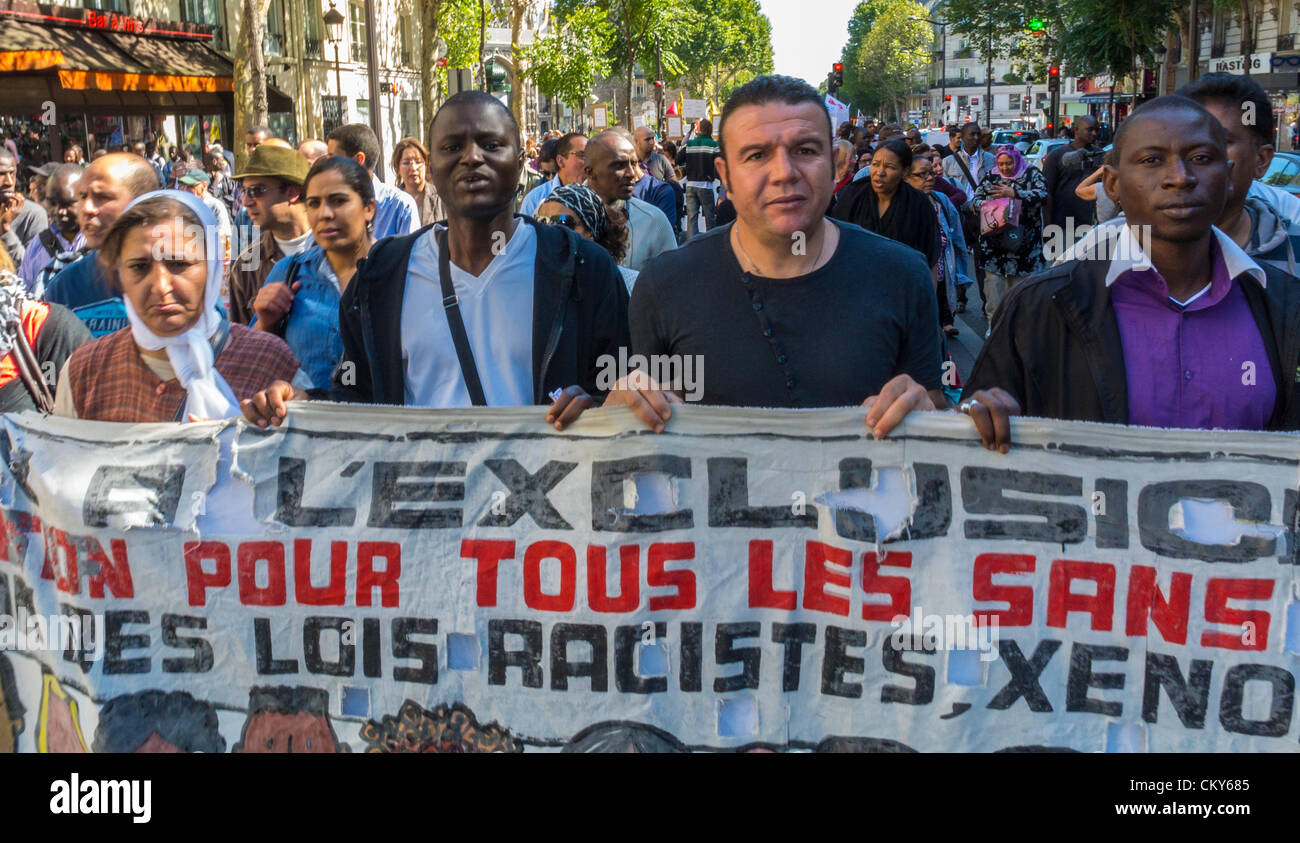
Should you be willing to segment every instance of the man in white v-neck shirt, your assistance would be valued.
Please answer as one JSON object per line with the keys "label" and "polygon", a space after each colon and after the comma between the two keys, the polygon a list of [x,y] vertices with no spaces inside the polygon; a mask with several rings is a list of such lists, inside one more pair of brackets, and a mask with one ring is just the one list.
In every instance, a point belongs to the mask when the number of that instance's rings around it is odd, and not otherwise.
{"label": "man in white v-neck shirt", "polygon": [[[450,274],[468,339],[476,361],[494,361],[492,366],[477,366],[488,406],[521,406],[533,403],[531,332],[516,328],[532,323],[534,270],[537,253],[537,239],[532,226],[518,223],[504,248],[477,277],[451,261]],[[412,250],[408,266],[401,320],[402,358],[406,365],[405,403],[412,406],[445,407],[471,407],[470,396],[457,359],[448,323],[444,316],[439,274],[437,235],[440,225],[419,238]]]}
{"label": "man in white v-neck shirt", "polygon": [[[475,405],[471,382],[481,383],[483,406],[549,405],[546,422],[562,429],[603,398],[597,387],[602,364],[628,345],[627,289],[610,254],[562,226],[542,224],[513,212],[514,192],[524,160],[517,125],[508,109],[485,92],[469,91],[451,96],[432,119],[429,174],[446,206],[447,224],[378,242],[344,293],[340,306],[340,332],[345,350],[334,376],[333,399],[347,402],[449,408]],[[281,381],[245,404],[244,415],[261,426],[280,423],[286,413],[285,402],[306,397]],[[452,296],[444,295],[440,261],[445,247]],[[466,360],[461,359],[452,326],[464,326]]]}

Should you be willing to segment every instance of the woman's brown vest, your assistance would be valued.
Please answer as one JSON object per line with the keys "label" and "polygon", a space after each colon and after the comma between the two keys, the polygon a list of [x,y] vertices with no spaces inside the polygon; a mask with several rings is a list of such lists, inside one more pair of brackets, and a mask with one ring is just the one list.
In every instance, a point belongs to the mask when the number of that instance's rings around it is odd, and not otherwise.
{"label": "woman's brown vest", "polygon": [[[177,378],[162,382],[143,360],[128,327],[81,346],[69,357],[68,374],[78,418],[90,420],[140,423],[174,421],[186,398],[186,391]],[[230,334],[214,365],[241,402],[278,380],[291,381],[299,368],[299,363],[282,339],[236,324],[230,326]]]}

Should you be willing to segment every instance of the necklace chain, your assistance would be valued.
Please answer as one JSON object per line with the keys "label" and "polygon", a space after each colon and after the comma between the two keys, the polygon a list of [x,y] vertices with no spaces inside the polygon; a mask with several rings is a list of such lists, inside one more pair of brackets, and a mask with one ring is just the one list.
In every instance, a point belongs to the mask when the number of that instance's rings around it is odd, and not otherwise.
{"label": "necklace chain", "polygon": [[[763,274],[743,246],[739,231],[736,231],[736,243],[741,253],[750,266],[750,271],[762,277],[770,277]],[[824,218],[820,222],[822,226],[822,237],[817,255],[812,265],[814,269],[820,264],[827,238],[825,227],[826,224]]]}

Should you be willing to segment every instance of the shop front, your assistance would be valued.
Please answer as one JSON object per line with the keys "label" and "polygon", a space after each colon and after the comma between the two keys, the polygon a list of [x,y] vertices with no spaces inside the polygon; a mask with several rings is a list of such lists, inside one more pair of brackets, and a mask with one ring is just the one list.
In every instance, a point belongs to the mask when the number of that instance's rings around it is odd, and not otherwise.
{"label": "shop front", "polygon": [[[63,160],[64,150],[75,142],[88,158],[97,150],[141,140],[190,145],[196,152],[209,142],[232,146],[230,135],[233,115],[233,64],[212,46],[213,26],[139,18],[121,14],[11,0],[0,0],[0,125],[20,140],[20,153],[35,163],[47,160]],[[272,110],[293,110],[290,99],[272,88],[267,95]]]}

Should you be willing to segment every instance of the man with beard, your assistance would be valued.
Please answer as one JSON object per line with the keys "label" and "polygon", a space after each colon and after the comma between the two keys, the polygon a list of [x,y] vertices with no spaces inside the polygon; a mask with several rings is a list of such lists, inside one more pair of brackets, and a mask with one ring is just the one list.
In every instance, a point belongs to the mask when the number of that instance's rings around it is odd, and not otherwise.
{"label": "man with beard", "polygon": [[[438,408],[551,404],[546,420],[561,430],[598,399],[599,359],[627,345],[627,289],[609,253],[563,226],[545,224],[514,214],[514,192],[525,160],[518,127],[508,108],[485,91],[465,91],[448,98],[430,124],[430,175],[447,211],[447,222],[379,242],[348,285],[340,304],[340,331],[345,351],[334,375],[333,398],[342,401]],[[280,423],[286,414],[285,402],[306,397],[280,381],[245,404],[244,415],[261,426]]]}
{"label": "man with beard", "polygon": [[1300,361],[1300,281],[1269,264],[1260,265],[1215,225],[1228,198],[1231,169],[1223,125],[1198,102],[1176,95],[1150,100],[1125,120],[1115,137],[1113,163],[1103,175],[1106,194],[1117,198],[1127,213],[1107,260],[1071,260],[1021,282],[1004,301],[963,395],[963,408],[973,417],[985,443],[1005,451],[1009,443],[1008,416],[1023,412],[1032,416],[1170,428],[1300,430],[1300,388],[1294,376]]}
{"label": "man with beard", "polygon": [[49,282],[46,291],[46,301],[65,305],[78,315],[96,337],[111,333],[127,326],[127,318],[120,294],[109,287],[98,266],[98,249],[112,224],[134,198],[158,188],[156,173],[149,161],[129,153],[111,153],[96,159],[84,172],[78,185],[76,212],[87,253],[67,266]]}
{"label": "man with beard", "polygon": [[49,226],[46,211],[39,203],[31,202],[17,190],[18,162],[16,156],[4,147],[0,147],[0,243],[8,252],[15,265],[20,265],[24,257],[26,244]]}
{"label": "man with beard", "polygon": [[78,185],[85,171],[78,164],[57,164],[46,182],[45,205],[50,223],[48,228],[42,232],[29,244],[18,272],[29,292],[36,298],[41,298],[48,283],[62,268],[80,256],[79,250],[84,246],[76,213]]}

